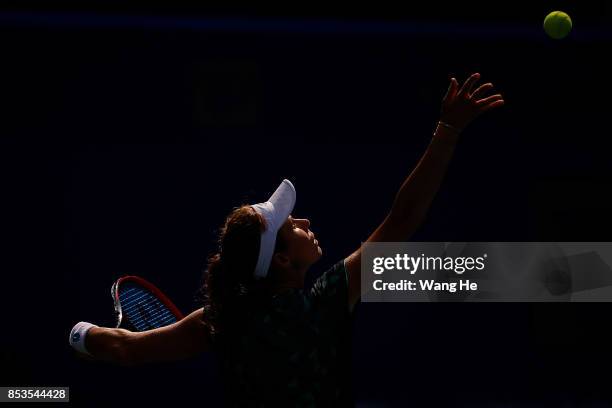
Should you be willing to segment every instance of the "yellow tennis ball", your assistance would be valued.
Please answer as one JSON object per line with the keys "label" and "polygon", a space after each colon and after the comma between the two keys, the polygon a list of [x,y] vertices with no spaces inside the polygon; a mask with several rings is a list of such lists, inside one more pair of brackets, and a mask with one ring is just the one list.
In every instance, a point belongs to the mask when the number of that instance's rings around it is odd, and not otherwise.
{"label": "yellow tennis ball", "polygon": [[544,21],[544,29],[548,36],[554,39],[561,39],[567,36],[570,32],[572,28],[572,21],[569,15],[564,12],[560,11],[553,11],[547,15]]}

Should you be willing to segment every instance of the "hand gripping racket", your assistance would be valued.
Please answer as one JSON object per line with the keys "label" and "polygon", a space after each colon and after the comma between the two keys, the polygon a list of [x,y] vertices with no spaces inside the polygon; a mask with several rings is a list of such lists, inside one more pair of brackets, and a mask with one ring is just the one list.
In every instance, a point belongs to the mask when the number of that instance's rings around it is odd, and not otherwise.
{"label": "hand gripping racket", "polygon": [[181,320],[184,316],[162,291],[146,280],[137,276],[124,276],[115,281],[111,289],[117,321],[116,326],[132,331],[144,331],[166,326]]}

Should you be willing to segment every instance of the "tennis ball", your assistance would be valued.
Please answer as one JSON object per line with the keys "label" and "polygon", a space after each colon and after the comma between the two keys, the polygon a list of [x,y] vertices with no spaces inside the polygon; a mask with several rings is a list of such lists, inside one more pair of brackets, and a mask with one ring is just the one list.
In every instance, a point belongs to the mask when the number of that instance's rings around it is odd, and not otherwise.
{"label": "tennis ball", "polygon": [[572,21],[569,15],[564,12],[560,11],[553,11],[546,16],[543,26],[545,31],[548,36],[554,39],[561,39],[567,36],[572,28]]}

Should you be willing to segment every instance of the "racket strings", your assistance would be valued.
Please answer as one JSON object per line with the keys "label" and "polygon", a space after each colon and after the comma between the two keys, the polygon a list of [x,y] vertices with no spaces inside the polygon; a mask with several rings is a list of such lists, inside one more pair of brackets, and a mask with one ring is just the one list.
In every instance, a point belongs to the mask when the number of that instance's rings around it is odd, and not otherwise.
{"label": "racket strings", "polygon": [[126,284],[119,288],[119,298],[123,315],[132,324],[136,330],[141,331],[162,327],[176,322],[177,320],[173,313],[154,295],[148,290],[137,285],[130,285]]}

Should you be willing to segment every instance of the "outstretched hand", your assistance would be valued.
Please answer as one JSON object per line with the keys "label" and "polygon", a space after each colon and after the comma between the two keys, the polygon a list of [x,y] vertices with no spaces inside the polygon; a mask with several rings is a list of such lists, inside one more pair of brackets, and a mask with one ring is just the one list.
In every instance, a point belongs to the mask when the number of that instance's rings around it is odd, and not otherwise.
{"label": "outstretched hand", "polygon": [[494,108],[501,107],[504,103],[502,95],[498,93],[484,98],[485,92],[490,90],[494,87],[492,83],[485,83],[472,92],[473,88],[480,77],[480,73],[474,73],[466,80],[460,88],[457,79],[452,78],[447,92],[443,99],[442,103],[440,120],[460,130],[464,129],[471,122],[483,113]]}

